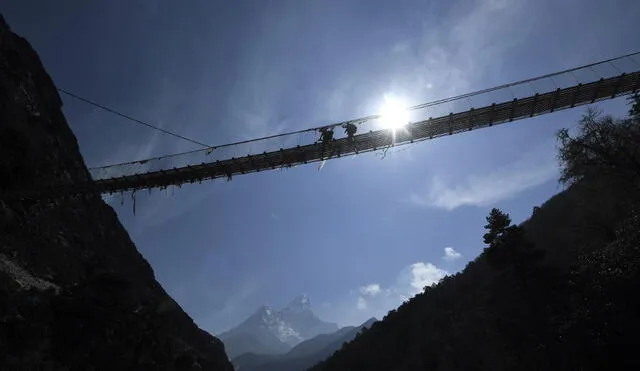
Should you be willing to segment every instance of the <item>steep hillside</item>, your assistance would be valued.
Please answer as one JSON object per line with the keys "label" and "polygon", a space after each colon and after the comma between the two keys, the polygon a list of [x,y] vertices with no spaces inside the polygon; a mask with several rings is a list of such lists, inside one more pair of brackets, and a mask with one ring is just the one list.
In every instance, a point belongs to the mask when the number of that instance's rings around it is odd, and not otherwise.
{"label": "steep hillside", "polygon": [[151,267],[138,252],[112,209],[103,202],[98,194],[48,202],[2,201],[1,192],[45,186],[52,183],[87,180],[89,176],[76,141],[61,111],[62,102],[51,79],[27,41],[13,34],[0,15],[0,370],[232,370],[221,342],[197,327],[185,312],[165,292],[155,279]]}
{"label": "steep hillside", "polygon": [[316,371],[365,370],[595,370],[640,368],[640,358],[635,347],[640,326],[640,301],[637,296],[640,284],[640,155],[637,144],[640,140],[640,97],[633,108],[638,110],[633,119],[614,120],[609,117],[597,118],[589,112],[581,122],[581,134],[571,139],[560,132],[561,146],[559,151],[563,164],[563,176],[571,186],[536,209],[530,219],[519,226],[511,225],[508,215],[493,209],[487,220],[484,252],[460,273],[446,278],[403,304],[328,359],[312,368]]}

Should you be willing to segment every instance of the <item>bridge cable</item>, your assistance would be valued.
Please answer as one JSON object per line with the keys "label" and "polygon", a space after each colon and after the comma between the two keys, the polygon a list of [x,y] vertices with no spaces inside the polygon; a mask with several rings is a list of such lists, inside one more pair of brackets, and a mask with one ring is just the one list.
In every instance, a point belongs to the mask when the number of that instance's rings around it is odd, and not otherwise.
{"label": "bridge cable", "polygon": [[622,74],[621,70],[612,62],[614,61],[608,63],[620,74]]}
{"label": "bridge cable", "polygon": [[[414,110],[444,103],[453,100],[457,100],[465,98],[468,96],[474,96],[507,88],[518,85],[522,85],[529,82],[536,81],[569,73],[570,73],[575,77],[572,72],[584,69],[622,59],[630,58],[634,61],[633,56],[639,55],[640,52],[634,52],[625,55],[596,62],[585,65],[564,70],[519,81],[505,84],[482,90],[464,94],[463,95],[447,98],[418,105],[407,108],[409,110]],[[576,77],[577,84],[579,82]]]}
{"label": "bridge cable", "polygon": [[88,104],[96,107],[108,112],[150,128],[189,142],[196,144],[203,147],[208,148],[213,147],[206,144],[198,141],[164,129],[141,120],[137,119],[105,106],[78,95],[70,92],[61,88],[56,89],[62,93],[69,96]]}
{"label": "bridge cable", "polygon": [[574,79],[576,83],[576,84],[580,84],[580,82],[576,76],[575,75],[573,71],[570,72],[571,75]]}
{"label": "bridge cable", "polygon": [[[571,74],[579,85],[579,81],[573,72],[580,70],[626,58],[630,58],[636,62],[632,57],[640,54],[640,52],[634,52],[625,55],[580,66],[541,76],[530,78],[515,82],[505,84],[486,89],[457,96],[442,99],[413,106],[406,108],[408,110],[416,110],[459,100],[504,89],[508,89],[515,98],[515,94],[511,90],[512,87],[568,73]],[[266,140],[285,136],[305,133],[319,130],[323,128],[334,128],[349,123],[358,124],[380,118],[380,113],[359,118],[348,120],[332,124],[321,126],[285,133],[276,134],[269,136],[215,146],[209,146],[205,145],[210,151],[215,149]],[[191,150],[182,152],[140,160],[113,164],[104,166],[89,168],[89,170],[99,170],[157,160],[169,158],[196,153],[203,150]]]}

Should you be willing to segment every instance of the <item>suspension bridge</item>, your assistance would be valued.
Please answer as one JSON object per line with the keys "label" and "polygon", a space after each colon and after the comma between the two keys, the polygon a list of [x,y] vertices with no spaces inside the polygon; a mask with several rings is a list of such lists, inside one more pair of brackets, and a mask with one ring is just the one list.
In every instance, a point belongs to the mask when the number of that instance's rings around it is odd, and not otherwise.
{"label": "suspension bridge", "polygon": [[[219,178],[231,180],[233,176],[296,166],[395,147],[529,118],[635,93],[640,85],[640,63],[637,59],[639,52],[554,73],[407,108],[411,111],[429,110],[431,117],[406,124],[396,130],[376,126],[382,115],[374,115],[304,130],[212,147],[175,154],[111,165],[91,168],[92,180],[86,182],[53,184],[41,188],[0,195],[0,198],[47,199],[82,194],[108,194],[174,186]],[[318,141],[318,129],[333,129],[347,124],[357,125],[359,134],[332,139],[329,143]]]}

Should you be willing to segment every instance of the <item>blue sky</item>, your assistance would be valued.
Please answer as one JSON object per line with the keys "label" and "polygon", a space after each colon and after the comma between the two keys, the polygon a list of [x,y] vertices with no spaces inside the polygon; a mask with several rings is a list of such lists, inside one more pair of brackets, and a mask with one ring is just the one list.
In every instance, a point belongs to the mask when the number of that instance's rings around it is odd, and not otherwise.
{"label": "blue sky", "polygon": [[[632,0],[598,0],[318,1],[76,1],[54,2],[24,0],[5,3],[0,8],[13,29],[31,41],[57,85],[126,113],[208,143],[217,144],[314,126],[377,112],[386,93],[400,98],[410,105],[459,94],[636,51],[640,29],[640,3]],[[131,202],[111,202],[141,253],[151,262],[159,281],[201,327],[215,334],[232,327],[264,303],[280,308],[299,293],[307,293],[321,318],[349,326],[383,314],[423,286],[459,269],[481,252],[484,219],[491,207],[503,208],[518,222],[530,216],[531,210],[559,190],[554,134],[560,128],[573,125],[584,110],[579,109],[417,144],[391,153],[383,160],[372,153],[330,162],[318,173],[316,165],[236,177],[229,183],[218,181],[183,187],[174,193],[139,194],[136,215],[132,215]],[[65,113],[76,135],[88,166],[138,159],[196,148],[191,144],[157,133],[64,97]],[[599,104],[613,114],[626,112],[622,101]]]}

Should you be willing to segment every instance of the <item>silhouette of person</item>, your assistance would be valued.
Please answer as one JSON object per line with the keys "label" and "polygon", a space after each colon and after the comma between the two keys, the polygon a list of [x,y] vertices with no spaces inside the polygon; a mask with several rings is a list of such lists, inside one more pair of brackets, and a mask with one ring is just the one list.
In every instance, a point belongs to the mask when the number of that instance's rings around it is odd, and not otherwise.
{"label": "silhouette of person", "polygon": [[321,138],[320,139],[325,146],[330,144],[332,142],[334,133],[332,128],[330,128],[324,127],[320,129],[321,134]]}
{"label": "silhouette of person", "polygon": [[354,142],[355,140],[354,135],[355,135],[357,131],[357,127],[355,124],[351,123],[348,123],[342,126],[345,130],[345,134],[346,133],[349,140],[349,141]]}

